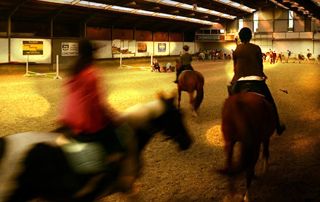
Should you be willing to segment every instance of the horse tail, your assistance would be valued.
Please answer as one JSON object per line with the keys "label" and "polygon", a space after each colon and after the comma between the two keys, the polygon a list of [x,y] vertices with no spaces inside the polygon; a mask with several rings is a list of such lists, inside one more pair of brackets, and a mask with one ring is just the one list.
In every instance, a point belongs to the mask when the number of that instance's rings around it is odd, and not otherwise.
{"label": "horse tail", "polygon": [[4,138],[2,136],[0,139],[0,162],[3,157],[5,152],[6,145],[6,142]]}
{"label": "horse tail", "polygon": [[[233,176],[237,175],[254,167],[256,160],[259,154],[260,145],[259,140],[259,135],[257,135],[257,130],[255,122],[255,115],[248,103],[244,100],[242,96],[235,98],[233,103],[229,102],[225,107],[225,110],[228,110],[228,116],[231,117],[229,124],[233,125],[232,130],[228,132],[233,134],[227,134],[229,139],[228,141],[232,141],[232,139],[237,139],[240,143],[240,151],[239,160],[237,165],[234,164],[229,167],[227,175]],[[231,136],[236,135],[236,138]]]}
{"label": "horse tail", "polygon": [[194,109],[197,110],[200,106],[203,100],[204,96],[204,87],[203,89],[204,83],[204,77],[199,72],[195,72],[197,73],[197,75],[199,82],[197,85],[196,92],[197,92],[194,103]]}

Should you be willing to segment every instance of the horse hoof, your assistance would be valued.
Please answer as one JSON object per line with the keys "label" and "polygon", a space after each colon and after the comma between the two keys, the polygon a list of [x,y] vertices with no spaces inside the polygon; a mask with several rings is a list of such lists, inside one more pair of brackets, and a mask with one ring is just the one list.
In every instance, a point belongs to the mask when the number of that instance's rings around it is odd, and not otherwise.
{"label": "horse hoof", "polygon": [[197,112],[193,111],[192,114],[193,117],[198,117],[198,116]]}
{"label": "horse hoof", "polygon": [[220,168],[222,169],[218,169],[215,171],[221,175],[229,175],[230,172],[229,169],[225,168]]}

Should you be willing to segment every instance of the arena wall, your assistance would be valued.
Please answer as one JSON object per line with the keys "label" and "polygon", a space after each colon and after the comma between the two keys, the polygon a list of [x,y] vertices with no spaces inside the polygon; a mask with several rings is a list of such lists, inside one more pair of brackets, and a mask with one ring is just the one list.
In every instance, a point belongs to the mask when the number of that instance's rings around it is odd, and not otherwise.
{"label": "arena wall", "polygon": [[4,38],[0,38],[0,63],[7,63],[9,62],[8,47],[8,39]]}

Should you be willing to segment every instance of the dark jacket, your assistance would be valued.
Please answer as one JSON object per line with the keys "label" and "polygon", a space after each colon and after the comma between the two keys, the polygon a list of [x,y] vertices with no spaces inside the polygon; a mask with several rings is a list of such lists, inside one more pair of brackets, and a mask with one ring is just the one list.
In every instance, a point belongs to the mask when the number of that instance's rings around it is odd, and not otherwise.
{"label": "dark jacket", "polygon": [[260,47],[254,44],[250,43],[245,43],[237,46],[237,47],[233,54],[234,68],[234,76],[232,80],[232,83],[238,80],[239,78],[247,76],[257,76],[266,77],[263,71],[263,66],[262,53]]}

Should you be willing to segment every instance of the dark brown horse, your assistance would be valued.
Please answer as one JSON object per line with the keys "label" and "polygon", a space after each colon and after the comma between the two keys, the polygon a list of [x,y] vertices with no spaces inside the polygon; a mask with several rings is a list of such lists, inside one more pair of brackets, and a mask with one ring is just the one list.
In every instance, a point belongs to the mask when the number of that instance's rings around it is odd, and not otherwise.
{"label": "dark brown horse", "polygon": [[[201,104],[204,96],[204,88],[203,90],[204,82],[204,78],[202,74],[200,72],[191,70],[185,70],[179,75],[178,82],[178,108],[180,108],[181,94],[182,90],[188,92],[190,99],[189,104],[190,102],[192,110],[194,116],[197,116],[197,111]],[[196,95],[194,98],[194,93],[196,90]]]}
{"label": "dark brown horse", "polygon": [[[245,196],[249,199],[249,188],[252,180],[255,174],[255,168],[260,152],[260,145],[263,144],[263,157],[265,161],[265,170],[267,165],[269,156],[269,140],[274,131],[276,126],[275,115],[271,105],[262,95],[251,92],[244,92],[228,97],[225,101],[222,111],[222,130],[225,142],[225,148],[227,157],[226,160],[226,167],[220,171],[224,174],[231,176],[239,174],[244,170],[246,173],[246,180],[247,192]],[[241,149],[239,165],[233,165],[233,150],[236,142],[240,142]]]}

